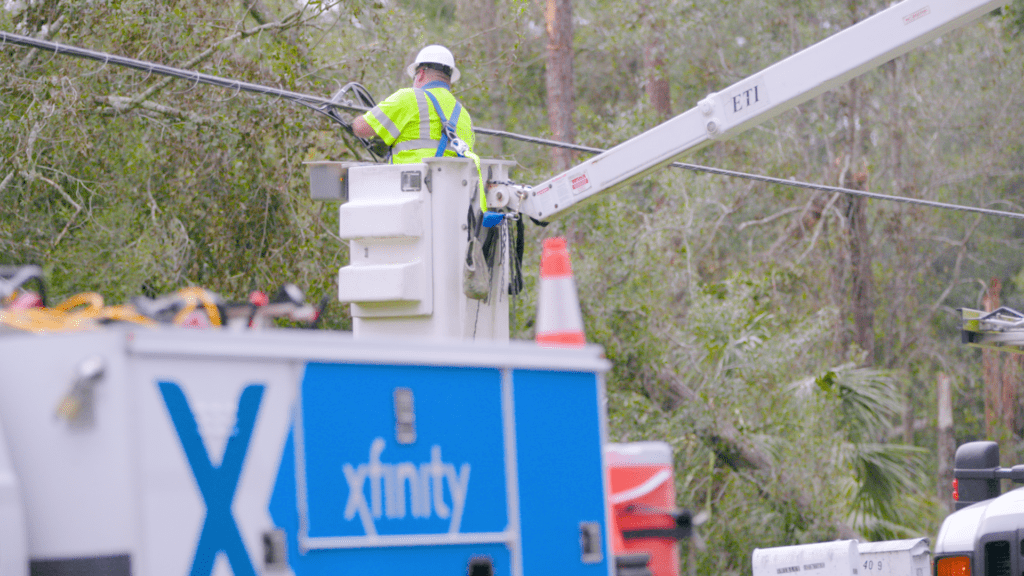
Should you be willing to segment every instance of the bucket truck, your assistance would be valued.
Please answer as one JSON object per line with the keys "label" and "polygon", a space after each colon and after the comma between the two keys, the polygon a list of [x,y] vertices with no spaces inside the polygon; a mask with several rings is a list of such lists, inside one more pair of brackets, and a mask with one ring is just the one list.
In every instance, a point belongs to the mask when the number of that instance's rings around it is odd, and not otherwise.
{"label": "bucket truck", "polygon": [[[695,108],[535,187],[508,183],[509,162],[485,161],[479,174],[466,160],[439,158],[412,165],[346,165],[321,162],[310,169],[314,195],[341,201],[342,235],[351,242],[351,263],[339,272],[339,297],[353,305],[354,335],[290,330],[196,331],[111,325],[94,331],[41,334],[0,332],[0,574],[18,576],[90,574],[160,576],[357,574],[582,575],[638,574],[636,566],[619,568],[613,556],[605,465],[604,373],[610,368],[597,346],[554,351],[507,339],[508,254],[497,249],[487,265],[488,292],[467,291],[466,253],[481,238],[466,218],[478,177],[486,180],[489,206],[545,222],[718,139],[731,137],[951,29],[965,25],[1001,4],[993,0],[907,0],[701,101]],[[77,411],[62,410],[69,396],[81,405]],[[507,216],[495,234],[505,234],[511,220]],[[12,34],[2,33],[6,45],[18,43]]]}
{"label": "bucket truck", "polygon": [[[491,297],[479,302],[464,296],[462,259],[451,255],[465,255],[472,236],[463,230],[476,175],[468,161],[428,158],[422,165],[362,166],[339,163],[317,163],[311,171],[315,199],[349,200],[341,206],[342,236],[351,240],[352,263],[339,272],[339,299],[351,303],[355,334],[385,334],[392,331],[454,337],[508,339],[504,289],[493,285]],[[906,0],[701,100],[695,107],[627,141],[535,186],[510,183],[505,164],[485,166],[488,206],[546,223],[706,146],[740,134],[808,100],[953,29],[964,26],[1001,5],[998,1],[954,1]],[[421,199],[412,198],[421,191],[406,190],[406,172],[414,182],[424,182]],[[508,278],[507,259],[492,268],[494,279]],[[387,221],[374,226],[346,226],[350,221]],[[430,202],[444,202],[448,206],[438,211]],[[479,318],[495,319],[481,328]],[[439,313],[424,312],[432,307]]]}

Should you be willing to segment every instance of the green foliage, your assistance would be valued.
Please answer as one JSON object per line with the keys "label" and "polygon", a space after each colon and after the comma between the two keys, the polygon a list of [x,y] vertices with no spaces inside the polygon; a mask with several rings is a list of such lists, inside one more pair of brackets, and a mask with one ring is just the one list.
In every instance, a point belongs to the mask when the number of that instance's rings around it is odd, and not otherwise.
{"label": "green foliage", "polygon": [[[545,228],[528,230],[525,293],[512,303],[514,337],[532,338],[539,240],[557,234],[569,239],[589,341],[602,345],[614,366],[607,379],[611,440],[663,439],[674,447],[678,504],[712,514],[703,530],[709,548],[683,547],[685,568],[698,573],[749,574],[751,549],[834,538],[843,523],[871,539],[927,535],[936,529],[943,509],[935,499],[935,380],[940,371],[954,378],[957,440],[979,439],[984,429],[979,355],[959,344],[956,307],[976,307],[992,277],[1003,280],[1003,304],[1024,309],[1020,223],[876,201],[867,205],[875,345],[866,351],[853,342],[850,209],[844,197],[668,169],[626,186]],[[334,274],[348,259],[333,207],[309,201],[303,160],[360,158],[360,151],[326,120],[291,104],[5,46],[0,55],[0,263],[44,264],[56,299],[84,290],[100,291],[112,303],[200,284],[234,299],[290,281],[306,288],[312,299],[335,292]],[[409,83],[403,69],[422,45],[438,41],[453,48],[464,77],[454,88],[478,125],[528,134],[548,135],[544,79],[545,46],[543,4],[533,2],[391,0],[293,3],[264,0],[261,14],[245,13],[238,3],[23,1],[0,8],[0,29],[32,34],[46,32],[62,42],[303,92],[328,95],[349,80],[361,81],[379,98]],[[972,26],[945,36],[740,136],[703,149],[687,161],[835,185],[846,167],[863,175],[865,188],[890,194],[1021,211],[1024,151],[1020,1]],[[577,138],[586,145],[613,146],[661,121],[645,99],[644,50],[655,40],[665,49],[664,66],[675,112],[869,15],[877,3],[828,1],[699,3],[686,0],[575,1]],[[554,173],[548,150],[534,145],[480,137],[481,154],[519,161],[515,179],[534,184]],[[740,466],[743,456],[712,433],[726,424],[766,460],[766,470]],[[349,327],[346,306],[331,306],[327,326]]]}
{"label": "green foliage", "polygon": [[[811,369],[815,362],[807,351],[827,346],[835,316],[830,309],[797,323],[785,322],[765,311],[779,309],[770,279],[733,278],[699,293],[683,330],[677,330],[671,354],[687,358],[687,365],[674,373],[700,395],[701,402],[651,401],[652,391],[658,391],[658,374],[640,383],[619,381],[620,377],[637,378],[636,372],[616,369],[610,383],[610,425],[614,441],[668,439],[675,450],[677,489],[682,506],[711,512],[711,520],[703,529],[711,546],[708,551],[688,550],[685,561],[701,573],[745,572],[752,548],[836,538],[836,519],[873,539],[906,537],[926,531],[937,518],[936,504],[922,494],[920,486],[928,483],[921,449],[879,442],[900,414],[902,399],[895,374],[845,364],[793,382],[788,376]],[[734,467],[705,440],[724,418],[773,460],[774,473]],[[795,482],[807,501],[804,507],[794,505],[790,492]],[[722,555],[722,546],[733,546],[734,554]]]}
{"label": "green foliage", "polygon": [[[9,48],[0,53],[0,65],[12,73],[3,75],[0,139],[4,203],[0,220],[0,257],[5,263],[38,262],[50,266],[54,294],[59,298],[81,290],[97,290],[114,303],[138,293],[157,295],[191,284],[202,285],[237,300],[253,289],[273,290],[287,280],[307,287],[312,298],[335,292],[328,270],[344,264],[345,246],[337,240],[333,210],[310,202],[301,161],[320,154],[352,158],[355,154],[335,132],[327,139],[325,122],[302,109],[284,103],[173,83],[126,70],[71,59],[37,56],[26,65],[27,51]],[[37,27],[34,9],[50,6],[49,19],[64,18],[63,36],[85,46],[192,67],[218,75],[316,93],[333,84],[324,68],[344,46],[360,43],[361,38],[332,37],[327,43],[318,27],[330,23],[333,13],[327,6],[311,4],[300,14],[286,4],[272,8],[283,16],[261,32],[240,12],[219,5],[125,2],[107,8],[37,4],[27,13],[15,16],[14,28]],[[349,10],[370,22],[385,22],[389,15],[371,6]],[[335,305],[328,323],[347,326],[346,314]],[[208,55],[197,63],[190,60],[201,53]]]}

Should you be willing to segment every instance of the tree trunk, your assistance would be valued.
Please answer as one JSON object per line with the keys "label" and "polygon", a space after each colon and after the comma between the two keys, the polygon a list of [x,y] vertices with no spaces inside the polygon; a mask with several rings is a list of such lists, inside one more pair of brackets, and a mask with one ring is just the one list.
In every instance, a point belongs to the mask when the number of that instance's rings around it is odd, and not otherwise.
{"label": "tree trunk", "polygon": [[[851,195],[846,198],[846,213],[849,229],[848,243],[851,280],[850,304],[854,322],[854,340],[865,352],[864,364],[871,367],[875,360],[874,312],[872,259],[865,198]],[[842,186],[857,190],[865,190],[868,179],[868,167],[860,152],[863,132],[859,129],[860,117],[860,83],[854,79],[848,86],[847,130],[848,155],[840,180]]]}
{"label": "tree trunk", "polygon": [[865,351],[864,364],[870,366],[874,364],[874,284],[871,272],[870,236],[867,231],[867,213],[865,209],[868,200],[858,197],[850,200],[850,260],[852,276],[851,297],[853,301],[853,318],[856,341]]}
{"label": "tree trunk", "polygon": [[939,500],[949,512],[953,511],[952,491],[953,469],[953,461],[955,453],[951,379],[946,373],[939,373],[937,379],[938,419],[937,417],[938,494]]}
{"label": "tree trunk", "polygon": [[903,79],[902,70],[906,57],[902,56],[891,61],[885,65],[890,77],[890,96],[889,109],[892,119],[890,126],[890,136],[892,143],[890,150],[890,161],[894,194],[903,193],[904,183],[903,157],[905,137],[903,116],[900,108],[903,98]]}
{"label": "tree trunk", "polygon": [[905,397],[905,402],[903,418],[903,443],[909,445],[914,445],[915,423],[914,396],[915,387],[913,381],[907,385],[907,391]]}
{"label": "tree trunk", "polygon": [[[849,222],[849,240],[851,283],[850,302],[854,320],[854,340],[865,352],[864,364],[870,366],[874,364],[875,358],[874,313],[872,259],[866,209],[866,199],[862,197],[848,197],[846,215]],[[863,179],[859,179],[860,173],[852,175],[854,179],[846,181],[846,187],[863,190],[866,179],[866,172]]]}
{"label": "tree trunk", "polygon": [[644,83],[646,95],[651,106],[663,119],[672,116],[670,87],[665,67],[665,23],[656,7],[652,7],[649,0],[645,0],[642,5],[645,37],[643,53]]}
{"label": "tree trunk", "polygon": [[[469,58],[476,63],[475,70],[481,80],[485,81],[483,98],[490,103],[486,109],[473,109],[474,124],[492,126],[502,130],[506,129],[508,84],[514,62],[506,53],[507,32],[501,29],[502,17],[502,6],[495,0],[458,0],[456,6],[457,20],[464,30],[480,31],[460,48],[461,59]],[[490,138],[486,141],[491,148],[487,153],[499,158],[504,156],[505,138]]]}
{"label": "tree trunk", "polygon": [[1020,356],[1015,353],[1005,353],[1001,377],[1001,430],[1002,434],[1001,453],[1008,456],[1016,462],[1016,452],[1014,438],[1016,428],[1015,424],[1018,401],[1017,389],[1021,371]]}
{"label": "tree trunk", "polygon": [[[905,134],[902,109],[903,95],[902,71],[905,57],[899,57],[882,66],[889,77],[888,130],[891,143],[889,150],[889,165],[893,195],[900,195],[904,194],[903,157]],[[909,383],[906,391],[904,421],[904,444],[912,444],[914,437],[915,406],[914,395],[917,388],[913,383]],[[910,316],[913,308],[903,305],[907,293],[901,290],[889,299],[889,305],[896,308],[890,321],[895,320],[899,326],[910,326],[915,322]],[[895,232],[891,235],[886,234],[886,241],[892,246],[896,246],[903,253],[909,253],[915,249],[906,242],[903,233]],[[890,333],[888,327],[881,330],[884,334],[881,350],[891,350],[896,347],[892,345],[900,335]],[[883,353],[883,358],[878,360],[884,365],[890,365],[897,360],[893,352]],[[902,222],[897,229],[902,230]],[[895,216],[901,220],[903,216]]]}
{"label": "tree trunk", "polygon": [[[995,440],[999,437],[999,423],[1001,419],[1002,380],[998,352],[990,349],[983,349],[982,354],[984,411],[985,419],[985,432],[987,438]],[[992,312],[1000,306],[1001,281],[993,276],[982,302],[985,312]]]}
{"label": "tree trunk", "polygon": [[[548,116],[553,139],[571,143],[575,141],[575,132],[573,118],[575,106],[574,94],[572,5],[570,0],[547,0],[545,14],[548,39],[546,77]],[[552,150],[552,155],[559,170],[565,170],[575,164],[575,156],[571,151],[561,148]]]}

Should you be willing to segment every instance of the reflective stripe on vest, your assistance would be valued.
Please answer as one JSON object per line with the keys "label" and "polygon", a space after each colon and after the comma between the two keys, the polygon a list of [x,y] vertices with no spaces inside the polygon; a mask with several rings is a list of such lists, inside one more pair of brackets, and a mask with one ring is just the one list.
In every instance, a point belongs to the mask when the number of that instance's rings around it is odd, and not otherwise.
{"label": "reflective stripe on vest", "polygon": [[376,107],[374,107],[370,112],[373,118],[377,120],[393,139],[397,139],[401,133],[399,129],[395,124],[383,111]]}
{"label": "reflective stripe on vest", "polygon": [[[428,139],[418,139],[416,140],[411,140],[398,143],[392,147],[394,153],[397,153],[410,150],[423,149],[427,149],[436,150],[442,142],[440,140]],[[455,150],[449,146],[445,149],[455,152]]]}
{"label": "reflective stripe on vest", "polygon": [[423,90],[419,89],[414,90],[416,98],[419,117],[419,138],[425,140],[429,140],[431,136],[430,133],[430,123],[429,106]]}

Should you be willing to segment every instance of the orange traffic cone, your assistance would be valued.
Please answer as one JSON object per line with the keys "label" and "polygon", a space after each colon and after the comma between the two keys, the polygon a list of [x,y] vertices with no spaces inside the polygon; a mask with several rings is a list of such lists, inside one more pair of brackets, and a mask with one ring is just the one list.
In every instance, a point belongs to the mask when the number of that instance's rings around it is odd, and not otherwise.
{"label": "orange traffic cone", "polygon": [[543,244],[537,317],[536,324],[536,342],[542,346],[555,347],[580,347],[586,343],[577,292],[572,273],[568,250],[564,238],[547,238]]}

